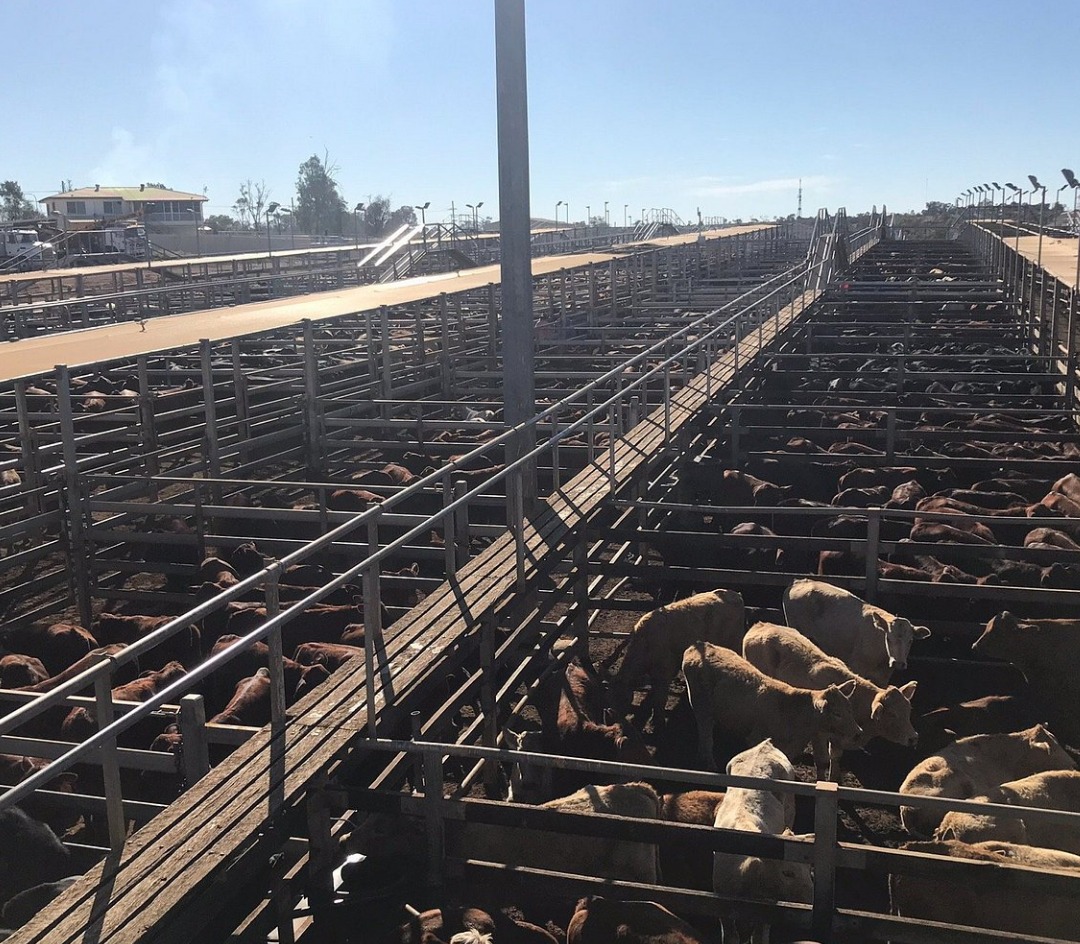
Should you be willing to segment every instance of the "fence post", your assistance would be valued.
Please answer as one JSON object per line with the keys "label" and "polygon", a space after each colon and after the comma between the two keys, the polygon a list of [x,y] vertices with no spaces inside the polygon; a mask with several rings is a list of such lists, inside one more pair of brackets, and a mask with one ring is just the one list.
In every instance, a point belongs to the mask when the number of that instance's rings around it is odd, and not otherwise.
{"label": "fence post", "polygon": [[[205,454],[210,476],[215,479],[221,478],[221,472],[217,425],[217,415],[214,388],[211,341],[203,338],[200,342],[200,350],[205,418],[205,428],[204,432]],[[218,497],[220,486],[215,485],[212,490],[215,502],[219,504]]]}
{"label": "fence post", "polygon": [[820,780],[815,786],[813,861],[814,870],[813,891],[812,932],[814,938],[823,942],[831,942],[835,903],[837,835],[838,783]]}
{"label": "fence post", "polygon": [[[124,811],[117,744],[115,736],[108,739],[100,748],[100,755],[105,796],[110,846],[114,852],[122,851],[125,842],[127,829]],[[114,705],[112,699],[110,669],[108,661],[102,661],[94,681],[96,722],[99,732],[114,721]]]}
{"label": "fence post", "polygon": [[315,348],[313,325],[311,319],[303,319],[304,379],[304,400],[307,431],[307,463],[309,471],[313,476],[324,467],[323,440],[320,419],[320,388],[317,358]]}
{"label": "fence post", "polygon": [[[412,754],[412,789],[414,793],[423,792],[424,776],[423,755],[415,750]],[[413,709],[410,713],[410,739],[415,742],[421,740],[422,728],[421,712]]]}
{"label": "fence post", "polygon": [[203,696],[198,694],[187,694],[180,699],[179,726],[182,738],[181,757],[182,770],[186,787],[190,788],[202,778],[210,769],[205,707]]}
{"label": "fence post", "polygon": [[[267,642],[269,653],[268,665],[270,677],[271,720],[275,735],[280,733],[286,719],[286,697],[283,656],[282,631],[280,626],[276,626],[267,637]],[[274,619],[280,613],[279,590],[279,583],[281,567],[280,562],[276,561],[271,565],[270,574],[265,585],[265,601],[267,620]]]}
{"label": "fence post", "polygon": [[[498,726],[494,670],[496,618],[493,612],[488,611],[481,618],[480,654],[481,678],[481,708],[484,718],[482,743],[486,747],[497,748]],[[498,780],[499,769],[497,762],[487,758],[484,762],[484,781],[490,787],[494,787]]]}
{"label": "fence post", "polygon": [[41,487],[40,462],[37,447],[37,439],[31,419],[26,391],[26,381],[18,378],[14,383],[24,483],[28,494],[28,513],[41,514],[41,496],[37,490]]}
{"label": "fence post", "polygon": [[81,483],[79,478],[69,370],[64,364],[56,367],[58,404],[64,461],[68,532],[70,543],[70,558],[71,572],[69,577],[74,583],[74,592],[83,626],[91,626],[93,618],[90,589],[83,504],[81,498]]}
{"label": "fence post", "polygon": [[522,469],[519,464],[507,479],[508,497],[508,523],[515,540],[517,586],[523,589],[525,582],[524,510],[524,499],[523,490],[524,486]]}
{"label": "fence post", "polygon": [[[382,387],[381,394],[383,399],[388,400],[392,399],[393,395],[392,358],[388,308],[384,304],[379,309],[380,333],[382,360]],[[382,409],[383,419],[389,419],[390,413],[390,407],[388,403]]]}
{"label": "fence post", "polygon": [[446,293],[440,293],[438,306],[439,310],[440,338],[440,352],[439,356],[441,396],[444,401],[454,399],[452,385],[452,362],[450,356],[450,339],[448,309],[448,297]]}
{"label": "fence post", "polygon": [[336,847],[332,834],[332,817],[325,787],[326,775],[324,771],[311,786],[307,793],[305,807],[309,845],[309,854],[307,874],[307,894],[316,923],[326,915],[326,910],[332,903],[334,896],[334,866]]}
{"label": "fence post", "polygon": [[[457,554],[456,515],[452,512],[447,512],[442,515],[444,554],[444,563],[447,579],[455,579],[457,567]],[[454,487],[448,472],[441,476],[442,505],[445,510],[450,505],[453,499]]]}
{"label": "fence post", "polygon": [[865,574],[866,586],[865,591],[867,603],[875,603],[877,595],[878,561],[880,542],[881,508],[868,508],[867,531],[867,541],[865,551]]}
{"label": "fence post", "polygon": [[487,287],[488,341],[488,362],[489,370],[496,371],[499,345],[499,327],[498,310],[496,302],[496,287],[494,283],[489,283]]}
{"label": "fence post", "polygon": [[[369,735],[375,737],[375,684],[374,680],[376,649],[380,659],[385,659],[382,642],[383,627],[381,593],[380,564],[376,561],[364,571],[362,582],[363,616],[365,648],[367,715]],[[378,519],[381,513],[377,509],[367,525],[368,557],[374,556],[380,548]],[[388,705],[394,695],[389,678],[384,679],[384,703]]]}
{"label": "fence post", "polygon": [[[456,541],[455,554],[455,565],[459,568],[469,561],[471,552],[469,528],[469,517],[468,502],[462,504],[452,513],[455,519],[454,526],[454,532]],[[454,482],[452,496],[454,501],[462,499],[468,490],[468,482],[463,479],[459,479]]]}
{"label": "fence post", "polygon": [[442,883],[444,851],[443,796],[443,781],[442,760],[438,753],[432,751],[424,753],[424,806],[428,844],[428,884],[433,887],[439,887]]}

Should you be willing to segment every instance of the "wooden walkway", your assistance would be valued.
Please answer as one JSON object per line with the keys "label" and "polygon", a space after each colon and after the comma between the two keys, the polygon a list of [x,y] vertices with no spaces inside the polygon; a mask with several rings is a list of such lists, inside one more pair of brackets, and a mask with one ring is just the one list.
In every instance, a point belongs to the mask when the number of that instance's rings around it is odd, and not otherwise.
{"label": "wooden walkway", "polygon": [[[144,330],[134,321],[81,330],[51,334],[10,343],[0,348],[0,381],[41,374],[61,364],[74,368],[112,359],[131,357],[196,344],[203,339],[218,341],[299,323],[306,319],[324,320],[392,305],[405,304],[484,287],[502,281],[499,264],[353,288],[147,319]],[[625,257],[625,253],[592,252],[534,258],[532,264],[534,278],[564,269],[577,269]],[[772,228],[772,223],[740,226],[705,234],[707,239],[723,239]],[[648,242],[647,246],[683,245],[690,237],[677,236]]]}
{"label": "wooden walkway", "polygon": [[[168,944],[197,938],[202,927],[246,892],[262,895],[266,879],[260,867],[248,876],[243,868],[231,868],[240,856],[255,849],[264,864],[273,847],[260,848],[268,823],[301,804],[308,789],[332,763],[363,747],[366,731],[364,666],[358,659],[289,710],[289,723],[281,733],[266,727],[128,840],[123,852],[96,867],[10,939],[11,944]],[[392,627],[386,643],[396,696],[388,711],[378,687],[377,708],[380,719],[398,715],[442,662],[444,653],[516,591],[515,539],[508,532],[460,570],[454,582],[445,584]],[[736,376],[731,352],[672,397],[669,436],[665,433],[662,405],[616,444],[615,476],[617,489],[634,480],[707,402],[706,387],[717,392]],[[610,494],[609,458],[606,453],[539,506],[525,527],[526,558],[530,576]],[[809,291],[741,341],[738,364],[743,369],[811,304],[817,295]]]}

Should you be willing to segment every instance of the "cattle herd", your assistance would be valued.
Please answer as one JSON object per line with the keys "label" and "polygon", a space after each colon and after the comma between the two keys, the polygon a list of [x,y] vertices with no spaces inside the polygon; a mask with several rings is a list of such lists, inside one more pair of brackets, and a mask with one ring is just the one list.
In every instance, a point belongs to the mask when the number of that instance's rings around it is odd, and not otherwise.
{"label": "cattle herd", "polygon": [[[1080,876],[1080,825],[1062,818],[919,805],[925,796],[1080,814],[1080,682],[1074,670],[1080,636],[1080,441],[1056,383],[1032,357],[1004,305],[965,288],[972,262],[911,261],[878,248],[856,269],[851,299],[834,292],[813,328],[776,349],[758,372],[699,422],[690,449],[653,483],[635,536],[644,554],[630,586],[650,609],[611,640],[553,646],[545,677],[502,733],[502,743],[526,753],[507,770],[501,799],[567,813],[600,813],[813,842],[813,807],[784,784],[828,781],[900,794],[894,805],[842,803],[841,840],[998,865],[1022,865]],[[444,907],[393,913],[384,940],[452,944],[651,942],[658,944],[768,939],[763,911],[733,905],[719,923],[644,899],[521,897],[513,910],[475,886]],[[814,876],[806,863],[718,851],[707,860],[664,842],[558,834],[465,821],[461,839],[467,858],[601,878],[702,890],[741,902],[811,902]],[[996,892],[991,869],[975,869],[962,881],[908,873],[840,874],[840,902],[912,918],[1080,941],[1080,895],[1034,889],[1022,903]],[[101,818],[32,803],[1,813],[0,881],[1,925],[16,928],[66,887],[82,866],[57,836],[103,842]],[[97,613],[92,624],[23,625],[4,632],[0,687],[42,693],[170,620],[123,604]],[[352,586],[285,626],[287,698],[293,701],[363,650],[365,612],[359,589]],[[115,680],[117,700],[142,701],[205,658],[227,648],[268,617],[262,597],[234,602],[169,640]],[[427,835],[417,819],[376,813],[360,818],[342,841],[342,883],[360,899],[391,876],[414,886],[426,863]],[[173,559],[167,590],[207,600],[267,563],[259,544],[308,539],[301,525],[261,516],[206,558]],[[283,485],[235,498],[236,507],[359,512],[410,484],[432,457],[409,455],[373,465],[319,500]],[[256,645],[201,688],[214,725],[251,728],[270,721],[269,651]],[[607,777],[528,761],[532,751],[655,768],[693,767],[777,784],[690,791],[676,780]],[[442,577],[442,539],[433,532],[425,555],[386,581],[384,627],[419,599],[415,587]],[[80,742],[96,729],[86,708],[62,708],[40,716],[29,736]],[[334,571],[310,562],[282,573],[281,600],[299,599],[332,579]],[[877,306],[858,302],[860,275],[878,286],[915,275],[927,291]],[[121,745],[182,753],[180,730],[157,722],[133,727]],[[166,803],[177,793],[176,779],[126,770],[125,797]],[[16,784],[45,763],[39,759],[0,754],[0,783]],[[90,765],[56,778],[56,791],[97,790],[100,773]],[[434,514],[444,496],[420,491],[409,513]],[[480,409],[465,417],[482,443],[493,415]],[[484,459],[472,472],[486,478],[501,468]]]}

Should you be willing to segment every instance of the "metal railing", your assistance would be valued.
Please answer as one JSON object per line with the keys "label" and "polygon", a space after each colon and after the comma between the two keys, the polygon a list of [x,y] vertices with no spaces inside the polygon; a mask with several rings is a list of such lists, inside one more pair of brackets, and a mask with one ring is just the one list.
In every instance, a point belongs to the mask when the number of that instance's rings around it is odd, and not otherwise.
{"label": "metal railing", "polygon": [[[360,577],[363,584],[367,730],[374,737],[376,717],[376,655],[382,662],[382,691],[387,704],[395,697],[386,659],[381,620],[380,572],[382,563],[408,543],[441,524],[452,538],[456,520],[467,516],[468,504],[498,481],[507,480],[509,525],[515,545],[518,581],[525,580],[524,481],[529,468],[546,451],[556,454],[562,440],[586,431],[590,445],[590,461],[594,461],[593,432],[600,417],[612,431],[621,428],[622,414],[646,402],[649,383],[663,383],[663,427],[670,433],[673,367],[688,376],[692,366],[705,373],[707,395],[711,395],[712,367],[727,357],[734,371],[740,368],[739,346],[751,331],[780,316],[783,306],[800,297],[817,273],[804,262],[672,333],[573,393],[439,469],[415,481],[382,504],[374,506],[185,613],[117,653],[105,656],[73,679],[0,719],[0,735],[5,735],[70,696],[93,685],[98,732],[0,796],[0,810],[19,802],[79,761],[101,758],[111,841],[119,849],[124,839],[123,803],[117,757],[117,737],[165,703],[174,703],[216,670],[265,639],[270,653],[272,731],[281,731],[286,721],[281,628],[338,589]],[[252,590],[263,588],[268,620],[227,649],[201,663],[120,718],[114,718],[110,680],[116,668],[131,661]],[[367,536],[369,555],[316,591],[284,608],[279,605],[278,584],[282,572],[358,530]],[[553,423],[555,432],[538,445],[520,451],[519,457],[475,488],[456,495],[451,488],[454,474],[488,453],[535,436],[540,423]],[[443,486],[444,508],[383,547],[379,543],[379,521],[425,488]],[[610,435],[606,460],[610,493],[617,491],[616,439]],[[871,246],[876,234],[869,229],[853,237],[849,249],[852,259]],[[602,388],[616,380],[616,392],[608,397]],[[577,417],[562,427],[558,417],[571,414]],[[627,379],[629,367],[645,368]],[[454,576],[455,561],[451,555],[449,578]],[[153,477],[158,484],[169,481],[167,477]],[[679,340],[683,346],[671,353]]]}

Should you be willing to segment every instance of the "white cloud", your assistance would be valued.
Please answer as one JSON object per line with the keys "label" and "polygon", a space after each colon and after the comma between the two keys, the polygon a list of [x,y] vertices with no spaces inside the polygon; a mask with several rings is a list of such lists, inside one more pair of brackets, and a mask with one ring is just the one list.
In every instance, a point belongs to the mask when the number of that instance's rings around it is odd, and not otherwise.
{"label": "white cloud", "polygon": [[130,185],[156,178],[155,169],[152,163],[152,146],[145,144],[137,143],[131,131],[122,127],[113,127],[111,134],[111,145],[91,172],[92,182],[110,185]]}

